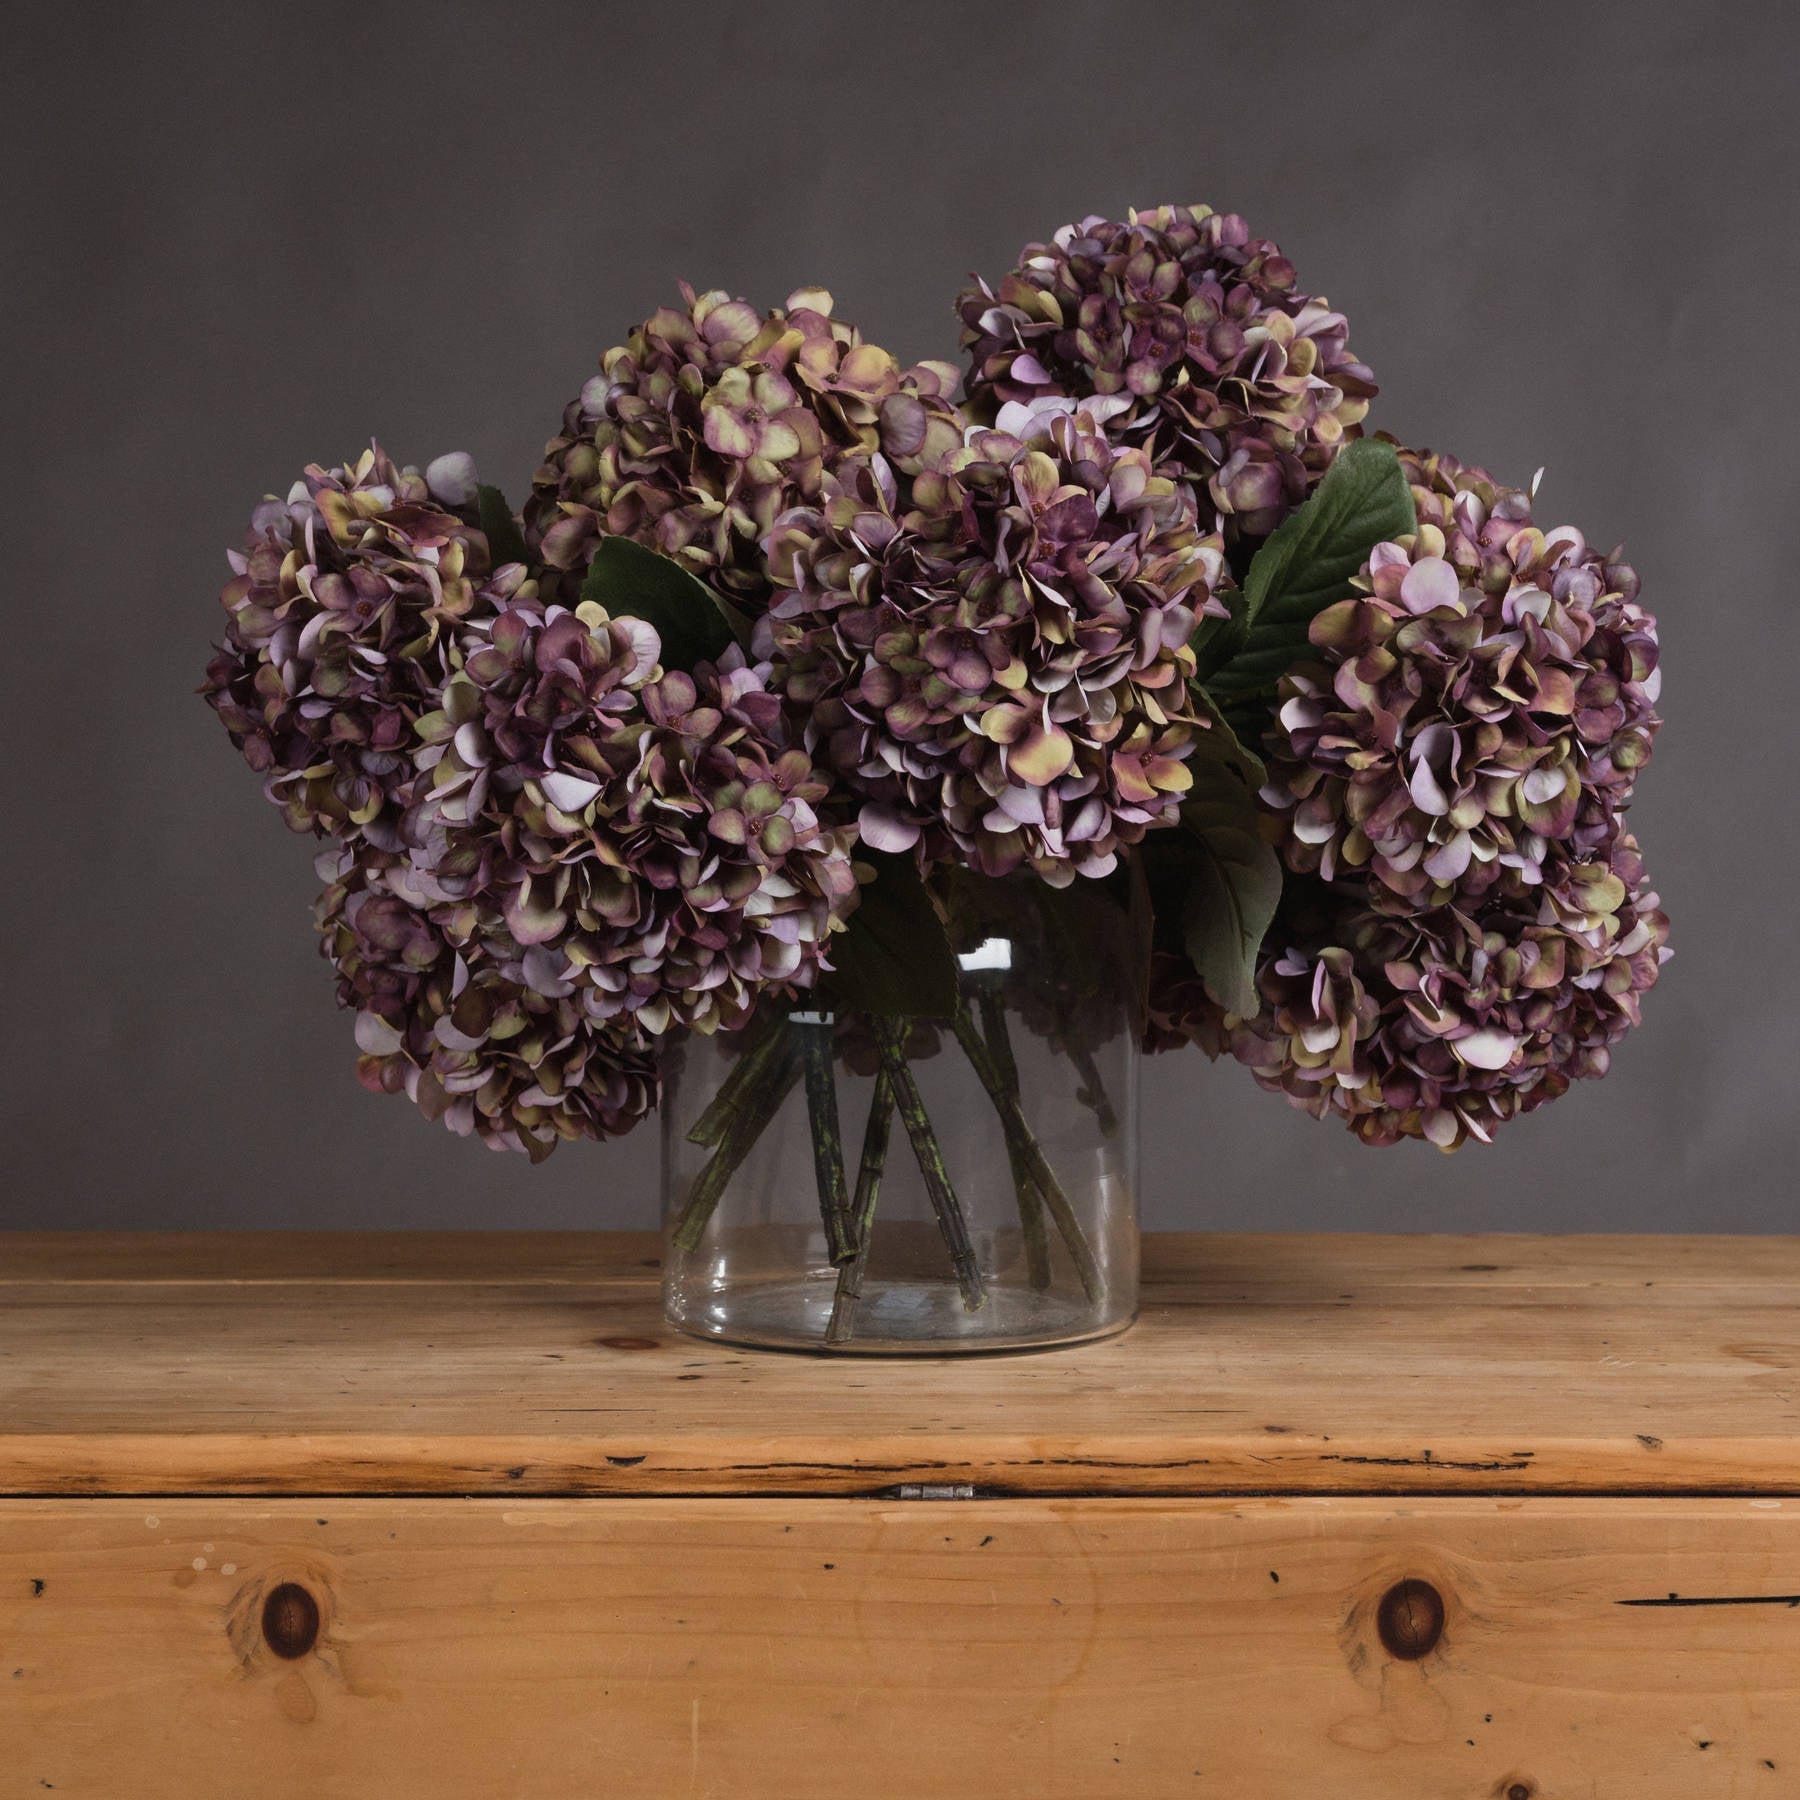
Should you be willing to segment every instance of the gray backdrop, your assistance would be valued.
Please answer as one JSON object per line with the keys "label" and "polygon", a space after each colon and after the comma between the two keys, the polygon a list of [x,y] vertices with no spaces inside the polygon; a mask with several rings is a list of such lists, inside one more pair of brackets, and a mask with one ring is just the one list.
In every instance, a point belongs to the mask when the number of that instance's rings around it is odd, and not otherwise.
{"label": "gray backdrop", "polygon": [[1544,463],[1543,514],[1626,546],[1665,628],[1667,726],[1635,820],[1674,923],[1677,955],[1611,1076],[1509,1130],[1494,1150],[1369,1152],[1191,1052],[1149,1066],[1145,1110],[1148,1221],[1273,1228],[1786,1229],[1794,1225],[1796,958],[1792,711],[1796,251],[1793,13],[1773,5],[1344,6],[958,5],[235,4],[39,7],[12,23],[7,135],[4,735],[7,931],[2,1226],[558,1225],[650,1221],[657,1163],[655,1131],[530,1167],[427,1128],[403,1101],[366,1096],[309,927],[310,846],[288,835],[194,693],[220,616],[214,597],[253,501],[312,461],[351,457],[372,431],[403,461],[465,446],[516,501],[568,394],[681,276],[769,303],[809,281],[902,358],[956,354],[950,302],[967,270],[1002,273],[1020,244],[1088,211],[1198,199],[1244,214],[1353,320],[1352,341],[1383,384],[1374,422],[1522,481]]}

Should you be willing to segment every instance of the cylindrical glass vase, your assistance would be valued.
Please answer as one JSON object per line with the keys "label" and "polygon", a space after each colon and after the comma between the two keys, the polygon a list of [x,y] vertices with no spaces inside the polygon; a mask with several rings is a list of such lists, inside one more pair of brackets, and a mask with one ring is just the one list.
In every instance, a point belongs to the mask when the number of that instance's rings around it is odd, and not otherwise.
{"label": "cylindrical glass vase", "polygon": [[666,1056],[663,1109],[664,1301],[669,1322],[690,1333],[759,1346],[872,1353],[941,1353],[1059,1346],[1116,1333],[1134,1319],[1138,1296],[1137,1169],[1138,1058],[1130,936],[1121,908],[1099,895],[1068,900],[1029,876],[984,884],[984,902],[951,930],[957,973],[956,1004],[946,1017],[823,1011],[823,1002],[767,1007],[742,1032],[676,1039]]}

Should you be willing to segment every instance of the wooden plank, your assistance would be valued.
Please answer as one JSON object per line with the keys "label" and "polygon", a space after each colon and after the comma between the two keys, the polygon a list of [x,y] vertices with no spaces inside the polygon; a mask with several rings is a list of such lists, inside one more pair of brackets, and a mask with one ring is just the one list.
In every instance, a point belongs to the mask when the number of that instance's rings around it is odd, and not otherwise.
{"label": "wooden plank", "polygon": [[392,1230],[277,1232],[0,1232],[0,1288],[17,1285],[149,1284],[265,1284],[414,1285],[488,1283],[574,1287],[655,1282],[661,1240],[657,1232],[443,1232]]}
{"label": "wooden plank", "polygon": [[568,1280],[521,1238],[483,1279],[479,1237],[420,1242],[377,1280],[351,1238],[339,1241],[340,1279],[309,1239],[284,1279],[275,1241],[242,1239],[244,1279],[218,1239],[195,1253],[211,1275],[184,1280],[179,1242],[150,1281],[129,1280],[109,1252],[68,1247],[64,1279],[19,1279],[0,1305],[0,1493],[866,1493],[902,1482],[967,1482],[1003,1492],[1674,1492],[1800,1494],[1800,1249],[1793,1240],[1684,1240],[1533,1240],[1151,1239],[1143,1321],[1122,1339],[1052,1355],[891,1361],[771,1355],[683,1339],[663,1327],[644,1238],[589,1240]]}
{"label": "wooden plank", "polygon": [[[1793,1795],[1800,1770],[1800,1509],[1779,1502],[1453,1499],[1376,1500],[856,1502],[661,1501],[9,1502],[0,1505],[0,1798],[155,1800],[252,1793],[260,1800],[558,1799],[589,1793],[772,1800],[1240,1795],[1259,1800],[1551,1800],[1587,1794],[1662,1800]],[[1381,1599],[1401,1581],[1430,1585],[1442,1599],[1442,1636],[1417,1660],[1400,1660],[1380,1635]],[[314,1597],[319,1629],[307,1650],[303,1605],[283,1611],[295,1659],[275,1655],[260,1625],[270,1593],[286,1582]],[[1409,1617],[1431,1622],[1416,1585]]]}
{"label": "wooden plank", "polygon": [[[1544,1234],[1266,1234],[1186,1232],[1149,1234],[1146,1245],[1150,1279],[1203,1293],[1284,1282],[1303,1288],[1455,1286],[1479,1291],[1518,1286],[1719,1286],[1740,1289],[1800,1288],[1800,1236]],[[656,1232],[400,1231],[0,1232],[0,1287],[14,1284],[149,1283],[527,1284],[579,1286],[653,1281],[661,1242]]]}

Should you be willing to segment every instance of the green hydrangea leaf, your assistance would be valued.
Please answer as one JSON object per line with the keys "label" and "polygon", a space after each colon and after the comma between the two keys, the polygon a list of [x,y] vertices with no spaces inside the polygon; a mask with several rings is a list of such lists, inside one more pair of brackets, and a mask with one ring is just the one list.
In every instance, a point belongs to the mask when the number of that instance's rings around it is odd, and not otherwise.
{"label": "green hydrangea leaf", "polygon": [[1196,678],[1204,684],[1221,668],[1227,665],[1243,649],[1246,632],[1246,601],[1242,588],[1231,586],[1220,590],[1219,597],[1229,609],[1229,617],[1209,616],[1201,619],[1190,641],[1197,663]]}
{"label": "green hydrangea leaf", "polygon": [[1224,1009],[1242,1016],[1256,1011],[1255,969],[1262,943],[1282,893],[1280,859],[1259,832],[1256,791],[1264,776],[1260,760],[1242,745],[1226,720],[1214,712],[1211,729],[1201,734],[1187,764],[1195,779],[1175,827],[1150,833],[1141,846],[1158,943],[1169,950],[1184,952],[1214,998]]}
{"label": "green hydrangea leaf", "polygon": [[956,1012],[957,969],[944,923],[910,856],[874,852],[863,847],[857,859],[875,867],[876,879],[860,888],[858,904],[844,931],[834,934],[830,948],[831,971],[819,980],[820,1001],[833,1009],[879,1015],[950,1018]]}
{"label": "green hydrangea leaf", "polygon": [[1416,518],[1408,485],[1392,444],[1376,439],[1359,439],[1345,446],[1310,498],[1273,532],[1254,557],[1244,580],[1241,620],[1223,621],[1196,650],[1212,665],[1204,681],[1206,691],[1241,737],[1257,742],[1266,726],[1280,677],[1306,654],[1309,624],[1321,610],[1352,592],[1351,584],[1375,544],[1415,532]]}
{"label": "green hydrangea leaf", "polygon": [[482,484],[477,487],[480,527],[488,541],[491,564],[496,568],[508,563],[528,561],[527,548],[516,520],[501,490],[495,486]]}
{"label": "green hydrangea leaf", "polygon": [[1254,796],[1268,778],[1263,758],[1243,742],[1234,727],[1202,688],[1194,690],[1195,709],[1209,721],[1209,728],[1199,735],[1186,764],[1194,780],[1194,795],[1225,782]]}
{"label": "green hydrangea leaf", "polygon": [[701,662],[716,662],[734,642],[747,647],[750,625],[737,610],[675,561],[629,538],[607,535],[601,539],[590,563],[579,598],[600,604],[612,618],[637,617],[654,627],[662,643],[662,667],[690,672]]}
{"label": "green hydrangea leaf", "polygon": [[1182,827],[1198,848],[1183,915],[1183,941],[1189,959],[1216,1001],[1229,1012],[1241,1015],[1255,1013],[1258,1003],[1255,979],[1258,952],[1281,895],[1282,873],[1278,857],[1255,831],[1254,815],[1211,800],[1187,803],[1182,809]]}

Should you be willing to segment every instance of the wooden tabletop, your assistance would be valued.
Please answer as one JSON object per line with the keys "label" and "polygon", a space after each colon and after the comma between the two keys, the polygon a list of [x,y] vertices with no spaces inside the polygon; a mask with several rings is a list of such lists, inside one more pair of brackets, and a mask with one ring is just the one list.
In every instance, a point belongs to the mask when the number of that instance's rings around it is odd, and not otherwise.
{"label": "wooden tabletop", "polygon": [[1125,1337],[1068,1352],[915,1360],[842,1359],[745,1351],[676,1336],[660,1320],[655,1239],[647,1234],[0,1234],[0,1494],[866,1494],[906,1484],[963,1484],[998,1493],[1800,1493],[1800,1238],[1184,1235],[1147,1239],[1143,1318]]}

